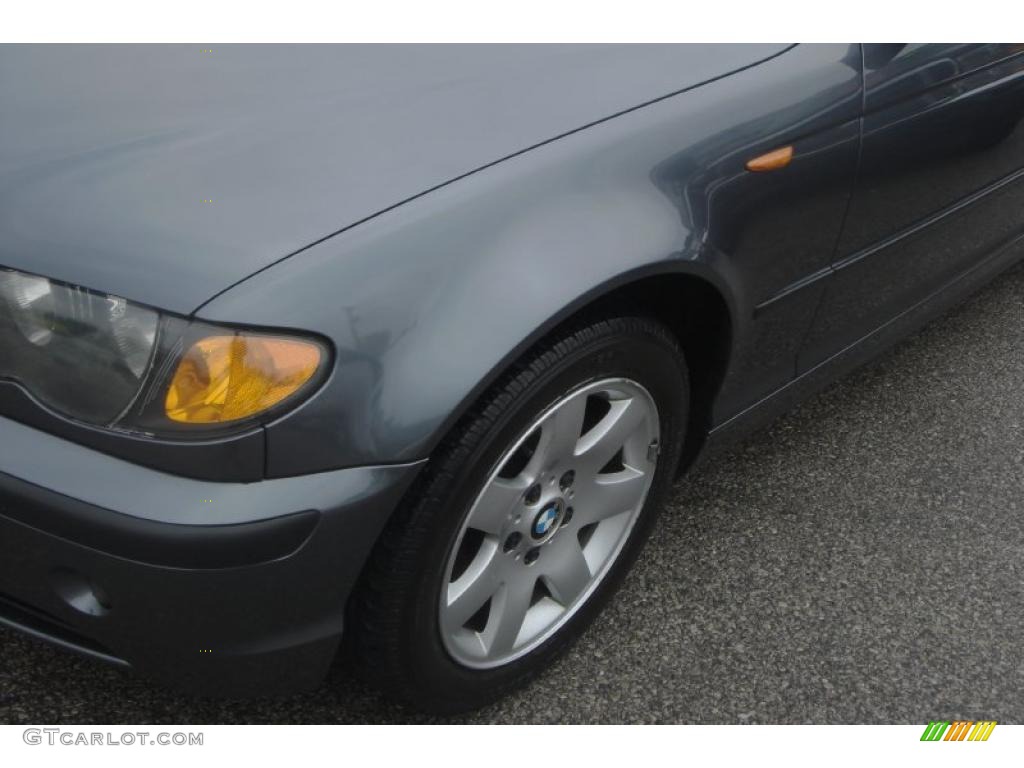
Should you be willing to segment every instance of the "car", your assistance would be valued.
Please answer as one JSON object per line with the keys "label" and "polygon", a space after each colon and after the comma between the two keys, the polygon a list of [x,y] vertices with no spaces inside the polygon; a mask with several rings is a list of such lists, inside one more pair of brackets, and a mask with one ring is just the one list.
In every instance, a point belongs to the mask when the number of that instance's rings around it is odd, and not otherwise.
{"label": "car", "polygon": [[592,623],[633,564],[675,479],[957,303],[1024,256],[1024,46],[1017,44],[282,46],[1,46],[0,238],[0,623],[196,695],[263,696],[316,688],[340,656],[385,693],[424,712],[452,713],[486,705],[536,677]]}

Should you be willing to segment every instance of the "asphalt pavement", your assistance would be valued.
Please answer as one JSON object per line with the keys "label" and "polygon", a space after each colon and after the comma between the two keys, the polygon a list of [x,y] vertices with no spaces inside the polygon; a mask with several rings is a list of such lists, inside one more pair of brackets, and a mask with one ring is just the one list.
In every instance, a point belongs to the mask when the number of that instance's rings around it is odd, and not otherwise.
{"label": "asphalt pavement", "polygon": [[[966,303],[678,484],[650,544],[617,598],[571,653],[525,691],[456,722],[923,723],[933,719],[1024,721],[1024,265],[1002,276]],[[324,689],[307,695],[244,702],[191,699],[166,692],[123,672],[64,653],[0,628],[0,723],[294,723],[413,722],[424,720],[382,700],[339,670]]]}

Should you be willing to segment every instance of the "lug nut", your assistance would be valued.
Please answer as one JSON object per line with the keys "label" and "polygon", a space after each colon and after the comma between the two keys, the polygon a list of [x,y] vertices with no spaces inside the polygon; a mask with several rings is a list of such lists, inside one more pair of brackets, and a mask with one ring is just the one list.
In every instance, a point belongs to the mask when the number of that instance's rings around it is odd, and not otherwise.
{"label": "lug nut", "polygon": [[511,552],[517,548],[522,539],[522,534],[518,532],[513,532],[506,538],[503,549],[505,553]]}
{"label": "lug nut", "polygon": [[575,478],[575,474],[573,470],[569,470],[563,474],[560,480],[560,488],[563,493],[573,484]]}
{"label": "lug nut", "polygon": [[525,554],[524,559],[524,563],[527,565],[532,565],[538,559],[540,552],[540,547],[533,547]]}
{"label": "lug nut", "polygon": [[541,488],[539,484],[535,484],[529,488],[524,497],[525,503],[530,506],[534,505],[539,501],[541,493]]}

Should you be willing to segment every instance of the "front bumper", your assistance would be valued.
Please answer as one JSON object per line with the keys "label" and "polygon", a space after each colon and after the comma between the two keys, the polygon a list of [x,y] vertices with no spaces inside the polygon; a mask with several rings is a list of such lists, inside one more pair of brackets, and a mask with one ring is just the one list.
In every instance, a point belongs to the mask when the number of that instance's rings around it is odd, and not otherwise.
{"label": "front bumper", "polygon": [[0,417],[0,622],[79,652],[131,668],[165,685],[199,694],[242,696],[298,691],[316,686],[328,670],[340,640],[346,602],[375,540],[421,464],[355,468],[246,484],[209,482],[177,477],[125,462]]}

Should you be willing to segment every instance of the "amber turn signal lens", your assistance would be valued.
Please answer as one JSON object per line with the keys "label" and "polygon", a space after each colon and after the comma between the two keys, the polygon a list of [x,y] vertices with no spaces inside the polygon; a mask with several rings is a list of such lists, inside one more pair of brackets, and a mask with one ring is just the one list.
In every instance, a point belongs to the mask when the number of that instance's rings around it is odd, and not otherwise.
{"label": "amber turn signal lens", "polygon": [[747,161],[746,166],[747,170],[754,172],[764,172],[776,170],[783,168],[789,165],[793,157],[794,151],[793,146],[785,146],[754,158]]}
{"label": "amber turn signal lens", "polygon": [[235,421],[263,412],[293,394],[309,381],[318,369],[322,354],[319,345],[299,340],[239,334],[207,337],[194,343],[181,360],[168,389],[165,401],[165,413],[171,420],[184,423],[209,424]]}

